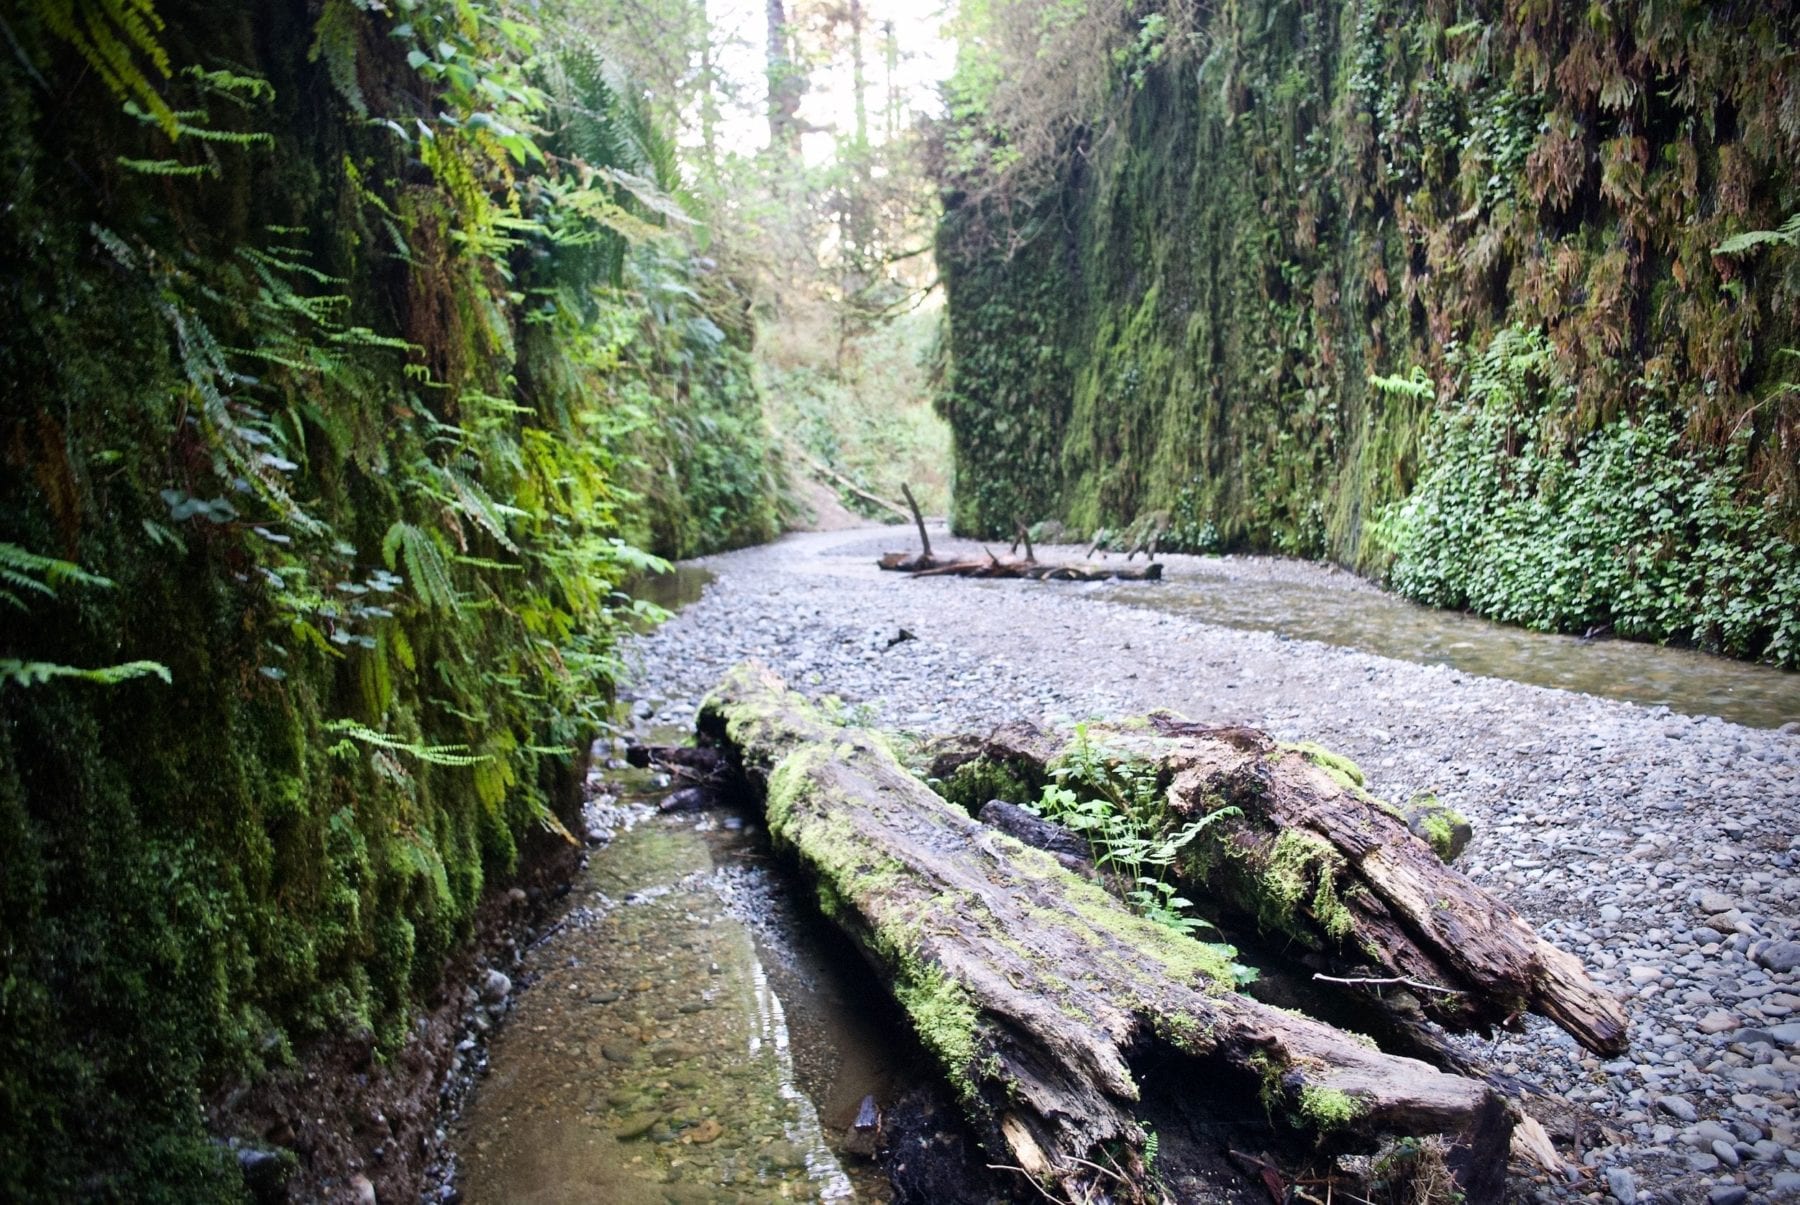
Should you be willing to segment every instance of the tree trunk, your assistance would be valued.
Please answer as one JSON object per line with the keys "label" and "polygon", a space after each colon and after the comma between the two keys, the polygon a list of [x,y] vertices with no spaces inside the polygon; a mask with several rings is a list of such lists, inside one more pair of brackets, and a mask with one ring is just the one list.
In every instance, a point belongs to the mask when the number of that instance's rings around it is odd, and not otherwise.
{"label": "tree trunk", "polygon": [[805,80],[790,51],[790,35],[783,0],[766,0],[766,69],[768,93],[768,118],[771,150],[788,157],[797,154],[800,134],[798,113],[801,98],[805,90]]}
{"label": "tree trunk", "polygon": [[946,560],[927,553],[922,554],[886,553],[876,562],[881,569],[905,572],[915,576],[949,576],[1020,579],[1046,581],[1157,581],[1161,579],[1163,566],[1154,562],[1140,567],[1040,563],[1035,560],[1002,559],[991,554],[957,560]]}
{"label": "tree trunk", "polygon": [[[1224,1153],[1234,1144],[1289,1142],[1297,1158],[1340,1150],[1373,1151],[1381,1135],[1442,1136],[1469,1200],[1497,1200],[1514,1112],[1485,1085],[1392,1055],[1320,1022],[1267,1007],[1234,992],[1230,950],[1201,943],[1133,914],[1098,886],[944,801],[904,768],[875,733],[832,726],[762,666],[734,668],[704,705],[697,724],[703,739],[723,746],[763,804],[770,834],[813,882],[823,911],[854,940],[886,978],[996,1160],[1021,1171],[1058,1200],[1159,1200],[1143,1155],[1146,1124],[1159,1136],[1158,1174],[1170,1173],[1177,1136],[1203,1134]],[[1264,1175],[1253,1169],[1205,1200],[1242,1200],[1244,1178]]]}
{"label": "tree trunk", "polygon": [[1513,1023],[1527,1010],[1549,1017],[1589,1050],[1612,1056],[1627,1048],[1626,1016],[1616,1000],[1590,980],[1578,959],[1540,939],[1512,909],[1445,864],[1393,809],[1364,791],[1355,765],[1311,746],[1285,747],[1253,729],[1202,727],[1159,714],[1134,723],[1089,726],[1078,735],[1051,733],[1025,725],[1009,725],[984,738],[950,742],[940,750],[931,773],[953,784],[946,791],[973,808],[986,800],[958,795],[1003,769],[1010,780],[1034,789],[1058,775],[1077,792],[1109,789],[1150,776],[1165,803],[1158,838],[1165,838],[1222,809],[1238,809],[1210,823],[1177,853],[1178,884],[1190,897],[1215,899],[1267,932],[1278,933],[1334,960],[1333,974],[1417,1007],[1448,1029],[1484,1031]]}

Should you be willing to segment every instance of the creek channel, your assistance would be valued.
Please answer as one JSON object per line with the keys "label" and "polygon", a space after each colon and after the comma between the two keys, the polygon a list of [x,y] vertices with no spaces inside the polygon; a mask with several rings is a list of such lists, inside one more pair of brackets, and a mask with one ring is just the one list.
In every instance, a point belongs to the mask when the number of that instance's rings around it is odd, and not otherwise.
{"label": "creek channel", "polygon": [[1090,587],[1096,596],[1124,604],[1172,612],[1220,626],[1269,632],[1423,664],[1440,664],[1468,673],[1579,692],[1697,715],[1712,715],[1753,727],[1775,728],[1800,719],[1800,673],[1726,658],[1695,650],[1610,639],[1588,640],[1505,625],[1468,614],[1420,606],[1344,572],[1259,558],[1203,558],[1170,556],[1163,582]]}
{"label": "creek channel", "polygon": [[[888,1201],[888,1179],[872,1162],[845,1152],[845,1138],[866,1095],[886,1104],[928,1073],[927,1057],[849,946],[794,897],[765,834],[751,817],[731,812],[658,813],[667,778],[610,763],[598,807],[614,838],[593,853],[562,919],[524,955],[513,1013],[490,1045],[488,1068],[455,1129],[460,1188],[465,1202],[606,1202],[610,1205],[672,1205],[783,1200]],[[645,734],[647,741],[677,741],[684,734],[663,730]]]}

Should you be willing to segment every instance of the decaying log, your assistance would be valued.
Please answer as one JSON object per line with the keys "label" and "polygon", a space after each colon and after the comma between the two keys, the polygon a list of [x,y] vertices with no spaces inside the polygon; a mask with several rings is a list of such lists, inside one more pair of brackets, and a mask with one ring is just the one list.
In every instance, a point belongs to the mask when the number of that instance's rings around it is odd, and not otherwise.
{"label": "decaying log", "polygon": [[796,444],[790,443],[791,449],[817,473],[829,477],[851,493],[869,502],[882,507],[905,519],[909,513],[897,503],[873,493],[856,484],[852,479],[822,463]]}
{"label": "decaying log", "polygon": [[1040,563],[1034,560],[1004,559],[988,553],[981,557],[969,557],[956,560],[944,560],[928,556],[897,552],[884,554],[877,562],[882,569],[906,572],[914,576],[951,576],[1020,579],[1047,581],[1161,581],[1163,566],[1155,562],[1136,568],[1127,565],[1063,564]]}
{"label": "decaying log", "polygon": [[[1049,856],[971,818],[905,770],[876,734],[832,725],[767,669],[751,664],[732,670],[703,707],[697,723],[702,740],[725,748],[765,809],[768,831],[814,883],[822,909],[874,962],[963,1100],[965,1112],[998,1162],[1021,1169],[1057,1200],[1147,1201],[1160,1196],[1141,1157],[1146,1123],[1164,1139],[1158,1168],[1167,1170],[1168,1135],[1187,1123],[1167,1106],[1169,1092],[1229,1098],[1231,1116],[1207,1123],[1220,1138],[1285,1115],[1309,1145],[1372,1152],[1379,1135],[1443,1136],[1469,1201],[1497,1200],[1515,1112],[1486,1086],[1380,1050],[1322,1022],[1265,1006],[1234,992],[1229,954],[1132,914],[1101,888],[1068,872]],[[1249,1200],[1237,1191],[1208,1199]]]}
{"label": "decaying log", "polygon": [[1087,726],[1082,734],[1052,733],[1026,725],[1008,725],[985,737],[952,742],[940,750],[932,774],[977,783],[999,771],[1013,783],[1037,787],[1075,755],[1083,766],[1125,775],[1153,774],[1166,793],[1168,832],[1229,806],[1239,810],[1211,824],[1179,854],[1180,885],[1190,898],[1212,898],[1259,925],[1331,957],[1338,978],[1412,980],[1408,998],[1447,1028],[1484,1031],[1514,1022],[1527,1010],[1549,1017],[1589,1050],[1609,1055],[1625,1050],[1627,1020],[1618,1002],[1589,978],[1578,959],[1538,937],[1516,912],[1440,860],[1430,845],[1410,831],[1400,813],[1362,790],[1354,765],[1316,749],[1283,746],[1255,730],[1206,728],[1160,714],[1136,722]]}

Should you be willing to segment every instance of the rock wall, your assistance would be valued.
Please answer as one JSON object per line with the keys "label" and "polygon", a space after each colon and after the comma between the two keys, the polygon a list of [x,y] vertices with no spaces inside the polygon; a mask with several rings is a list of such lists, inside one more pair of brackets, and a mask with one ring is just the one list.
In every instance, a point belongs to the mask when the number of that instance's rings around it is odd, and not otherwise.
{"label": "rock wall", "polygon": [[290,1064],[316,1034],[367,1032],[390,1055],[470,925],[483,892],[514,874],[527,843],[565,823],[617,669],[612,641],[632,618],[617,589],[648,562],[631,539],[676,555],[767,537],[774,525],[767,437],[749,375],[744,304],[664,226],[669,149],[591,47],[484,6],[429,0],[221,5],[175,0],[36,0],[7,9],[0,218],[0,729],[0,1199],[199,1201],[243,1196],[236,1159],[204,1130],[201,1102],[235,1080]]}
{"label": "rock wall", "polygon": [[1091,532],[1166,510],[1175,548],[1265,550],[1331,559],[1392,578],[1416,597],[1554,629],[1610,624],[1624,634],[1680,640],[1792,664],[1799,655],[1800,556],[1800,363],[1785,353],[1800,343],[1800,96],[1791,5],[1462,3],[1361,0],[1229,0],[1214,7],[1190,52],[1120,61],[1107,110],[1088,115],[1048,196],[995,197],[979,178],[950,178],[939,246],[949,297],[949,373],[938,401],[956,436],[958,530],[990,537],[1050,516]]}

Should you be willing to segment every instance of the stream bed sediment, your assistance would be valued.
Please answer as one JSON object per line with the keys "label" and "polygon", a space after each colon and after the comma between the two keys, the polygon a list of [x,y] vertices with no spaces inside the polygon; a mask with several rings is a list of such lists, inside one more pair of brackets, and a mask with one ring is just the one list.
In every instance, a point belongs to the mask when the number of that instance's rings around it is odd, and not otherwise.
{"label": "stream bed sediment", "polygon": [[[697,702],[732,663],[755,656],[808,693],[839,695],[852,715],[918,733],[977,729],[1009,719],[1068,720],[1171,708],[1199,721],[1262,726],[1284,740],[1314,739],[1360,762],[1374,793],[1396,799],[1430,791],[1474,820],[1475,839],[1459,866],[1522,912],[1541,934],[1578,954],[1598,980],[1622,996],[1633,1021],[1631,1052],[1608,1062],[1588,1055],[1540,1021],[1471,1047],[1505,1071],[1568,1097],[1587,1114],[1565,1150],[1578,1172],[1566,1182],[1520,1181],[1525,1198],[1714,1201],[1800,1199],[1800,875],[1800,735],[1384,657],[1117,602],[1104,590],[1039,583],[909,579],[874,569],[875,554],[909,544],[903,529],[807,534],[697,563],[718,579],[674,620],[632,642],[638,706],[662,723],[690,727]],[[1268,574],[1328,585],[1328,570],[1278,562]],[[1176,581],[1201,559],[1169,558]]]}
{"label": "stream bed sediment", "polygon": [[466,1203],[604,1201],[612,1205],[671,1205],[789,1200],[886,1201],[886,1177],[843,1145],[864,1096],[890,1101],[924,1073],[923,1057],[880,1001],[871,1001],[807,909],[787,897],[767,841],[753,819],[732,812],[658,813],[656,777],[615,768],[596,785],[637,792],[623,803],[601,796],[609,839],[594,852],[574,887],[566,914],[526,952],[516,970],[521,985],[510,1018],[489,1045],[487,1071],[455,1127],[459,1188]]}

